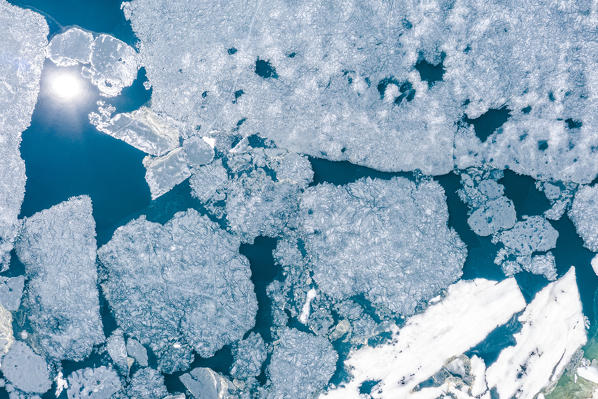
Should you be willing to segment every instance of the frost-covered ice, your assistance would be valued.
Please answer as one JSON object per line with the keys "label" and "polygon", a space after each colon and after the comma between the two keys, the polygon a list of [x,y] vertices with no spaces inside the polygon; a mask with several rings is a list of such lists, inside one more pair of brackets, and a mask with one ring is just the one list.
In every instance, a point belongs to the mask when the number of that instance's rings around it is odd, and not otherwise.
{"label": "frost-covered ice", "polygon": [[212,370],[208,368],[196,368],[184,374],[179,377],[181,381],[192,395],[193,398],[198,399],[210,398],[219,399],[231,399],[235,396],[229,395],[230,383],[228,380]]}
{"label": "frost-covered ice", "polygon": [[578,233],[582,238],[586,247],[594,252],[598,252],[598,185],[581,187],[576,194],[570,210],[569,215],[575,226]]}
{"label": "frost-covered ice", "polygon": [[358,398],[361,384],[367,381],[379,381],[372,391],[373,398],[403,398],[408,396],[416,386],[434,374],[450,359],[463,353],[484,339],[492,330],[508,321],[513,314],[523,309],[526,303],[513,277],[499,283],[482,279],[467,281],[459,281],[448,288],[446,296],[443,300],[430,306],[424,313],[411,317],[403,328],[394,328],[392,341],[375,347],[365,347],[351,353],[345,365],[351,368],[352,380],[345,385],[330,391],[322,397],[331,399]]}
{"label": "frost-covered ice", "polygon": [[255,333],[251,333],[247,338],[239,342],[235,347],[233,351],[235,359],[232,367],[230,371],[231,376],[237,379],[247,379],[251,377],[256,377],[260,374],[262,365],[267,358],[267,354],[264,342],[260,334]]}
{"label": "frost-covered ice", "polygon": [[87,368],[74,371],[68,378],[68,384],[67,395],[68,399],[109,399],[114,398],[114,395],[122,389],[121,382],[116,372],[111,368],[101,366],[97,368]]}
{"label": "frost-covered ice", "polygon": [[138,55],[134,49],[122,41],[110,35],[104,34],[99,34],[92,43],[91,65],[84,68],[84,76],[88,77],[95,86],[97,86],[101,94],[108,97],[113,97],[119,95],[122,89],[131,85],[137,76],[139,65],[139,60]]}
{"label": "frost-covered ice", "polygon": [[190,181],[193,195],[205,203],[207,208],[217,217],[225,217],[230,230],[239,235],[243,241],[252,242],[258,235],[274,237],[296,226],[299,207],[299,196],[313,178],[313,172],[307,157],[276,148],[251,148],[239,149],[235,146],[236,151],[231,151],[226,158],[226,168],[220,160],[193,170],[193,175]]}
{"label": "frost-covered ice", "polygon": [[40,356],[34,353],[31,348],[21,341],[18,341],[13,344],[8,352],[2,359],[1,371],[8,381],[21,391],[35,393],[43,393],[49,390],[51,386],[48,367],[44,359]]}
{"label": "frost-covered ice", "polygon": [[486,375],[489,387],[495,387],[501,399],[513,398],[532,399],[546,386],[555,384],[574,354],[586,341],[585,322],[576,281],[575,269],[571,268],[565,275],[540,291],[519,318],[522,325],[521,331],[515,334],[516,345],[504,349],[496,361],[489,367]]}
{"label": "frost-covered ice", "polygon": [[274,348],[267,371],[271,384],[265,398],[288,398],[305,399],[313,397],[327,385],[335,370],[338,356],[329,341],[322,337],[318,337],[298,330],[285,328],[280,333],[279,340],[274,344]]}
{"label": "frost-covered ice", "polygon": [[71,28],[60,34],[53,36],[46,50],[47,56],[58,66],[65,67],[79,64],[89,64],[91,60],[93,37],[91,33],[75,27]]}
{"label": "frost-covered ice", "polygon": [[130,382],[127,392],[127,397],[130,398],[159,399],[163,399],[169,394],[164,383],[164,376],[157,371],[151,368],[140,368],[133,376]]}
{"label": "frost-covered ice", "polygon": [[154,113],[148,107],[143,107],[130,113],[121,113],[111,117],[102,112],[98,113],[94,112],[90,114],[90,121],[98,130],[124,142],[148,154],[157,156],[162,155],[179,146],[179,132],[174,122],[168,118],[162,117]]}
{"label": "frost-covered ice", "polygon": [[5,270],[9,264],[9,254],[12,249],[19,227],[18,217],[24,196],[26,178],[24,161],[20,157],[19,147],[21,140],[21,133],[29,126],[38,95],[40,78],[45,55],[45,48],[47,44],[48,27],[44,18],[37,13],[11,5],[4,0],[0,0],[0,35],[3,39],[0,45],[1,60],[0,65],[0,145],[0,269]]}
{"label": "frost-covered ice", "polygon": [[209,357],[224,345],[240,339],[247,330],[253,326],[257,307],[248,261],[238,253],[239,240],[221,229],[207,218],[190,209],[176,214],[170,221],[163,225],[140,218],[132,221],[116,230],[110,242],[98,249],[98,255],[104,269],[105,278],[102,287],[116,319],[123,331],[149,346],[159,359],[160,368],[167,372],[186,368],[191,361],[191,348],[204,357]]}
{"label": "frost-covered ice", "polygon": [[74,360],[81,360],[89,355],[94,345],[103,342],[104,338],[99,311],[99,303],[97,285],[95,223],[92,214],[92,204],[90,198],[86,196],[72,198],[53,207],[35,214],[25,220],[22,231],[16,244],[16,251],[19,258],[24,265],[28,282],[28,289],[23,301],[33,333],[31,337],[32,342],[50,357],[58,361],[63,359]]}
{"label": "frost-covered ice", "polygon": [[417,184],[404,178],[394,178],[388,181],[368,178],[343,186],[321,184],[306,190],[301,201],[301,229],[308,257],[313,265],[313,278],[322,292],[340,301],[362,293],[378,310],[404,314],[412,313],[419,302],[431,298],[460,277],[466,254],[465,246],[456,233],[447,227],[448,212],[444,192],[440,185],[433,181],[424,180]]}
{"label": "frost-covered ice", "polygon": [[[519,272],[522,268],[536,274],[543,274],[549,279],[554,279],[556,276],[556,267],[553,254],[548,250],[555,248],[559,233],[543,216],[524,216],[523,220],[518,221],[512,229],[504,231],[494,236],[493,241],[502,243],[504,247],[500,249],[494,262],[501,265],[504,271],[508,276]],[[545,254],[534,254],[538,252],[545,252]]]}

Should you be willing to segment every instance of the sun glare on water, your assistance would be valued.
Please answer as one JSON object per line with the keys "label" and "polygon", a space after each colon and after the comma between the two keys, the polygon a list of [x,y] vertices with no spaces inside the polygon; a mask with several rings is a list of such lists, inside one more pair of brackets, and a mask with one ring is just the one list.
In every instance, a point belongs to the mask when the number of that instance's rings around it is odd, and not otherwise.
{"label": "sun glare on water", "polygon": [[83,81],[79,74],[71,72],[58,72],[50,77],[49,87],[52,95],[60,101],[67,102],[71,102],[75,101],[83,96],[85,91],[85,86]]}

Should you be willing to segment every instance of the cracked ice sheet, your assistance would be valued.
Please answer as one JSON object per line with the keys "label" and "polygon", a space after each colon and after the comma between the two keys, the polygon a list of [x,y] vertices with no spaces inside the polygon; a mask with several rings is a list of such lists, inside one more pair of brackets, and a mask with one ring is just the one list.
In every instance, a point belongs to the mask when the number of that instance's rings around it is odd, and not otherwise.
{"label": "cracked ice sheet", "polygon": [[570,210],[569,215],[576,228],[576,230],[584,242],[584,246],[594,252],[598,252],[598,185],[581,187],[576,194]]}
{"label": "cracked ice sheet", "polygon": [[488,369],[486,376],[489,388],[496,387],[500,399],[508,399],[514,396],[519,399],[531,399],[546,386],[555,384],[575,353],[586,341],[585,322],[577,286],[575,271],[573,266],[565,275],[540,291],[519,318],[522,325],[521,331],[515,334],[516,345],[503,350],[496,361]]}
{"label": "cracked ice sheet", "polygon": [[[440,23],[447,16],[447,6],[431,3],[430,10],[413,8],[410,4],[394,5],[381,0],[366,2],[354,0],[291,2],[280,0],[266,3],[237,1],[134,0],[123,4],[124,11],[141,42],[140,54],[153,88],[152,106],[193,128],[212,129],[228,132],[236,128],[245,136],[257,131],[289,150],[337,160],[342,160],[390,171],[420,169],[428,174],[448,173],[453,167],[452,151],[455,123],[461,116],[461,101],[451,101],[458,95],[444,81],[428,86],[413,67],[422,52],[431,63],[438,64],[441,59],[438,36]],[[417,31],[408,19],[422,21]],[[235,126],[239,120],[245,120],[241,126]]]}
{"label": "cracked ice sheet", "polygon": [[463,353],[483,340],[492,330],[508,321],[512,315],[525,307],[525,301],[514,279],[510,278],[498,283],[483,279],[457,282],[449,287],[445,298],[438,303],[432,305],[423,313],[411,317],[403,328],[394,328],[392,341],[377,347],[365,347],[351,353],[344,364],[352,368],[353,379],[345,385],[322,395],[321,398],[334,399],[359,398],[359,387],[364,381],[373,380],[381,381],[372,391],[372,398],[407,398],[416,386],[434,374],[451,358]]}
{"label": "cracked ice sheet", "polygon": [[432,180],[423,180],[417,184],[404,178],[385,180],[366,178],[344,186],[321,184],[307,189],[301,199],[300,222],[300,234],[305,243],[305,250],[313,266],[313,277],[322,292],[338,300],[346,299],[355,295],[363,294],[379,312],[406,315],[412,314],[419,302],[430,299],[459,278],[467,252],[465,246],[456,233],[447,226],[448,213],[444,191],[438,183]]}
{"label": "cracked ice sheet", "polygon": [[33,333],[31,339],[39,349],[52,359],[59,361],[65,359],[79,361],[90,355],[93,346],[103,342],[104,338],[99,311],[99,301],[97,287],[95,224],[92,214],[92,203],[88,196],[80,196],[61,203],[25,219],[22,231],[16,245],[16,251],[19,258],[25,266],[28,288],[22,306],[28,309],[27,316]]}
{"label": "cracked ice sheet", "polygon": [[9,257],[18,229],[18,217],[24,196],[26,176],[24,163],[20,156],[19,146],[21,141],[21,133],[29,126],[39,91],[39,84],[47,43],[48,27],[44,18],[39,14],[10,5],[5,0],[0,0],[0,35],[3,39],[0,43],[0,102],[0,174],[0,270],[8,267]]}

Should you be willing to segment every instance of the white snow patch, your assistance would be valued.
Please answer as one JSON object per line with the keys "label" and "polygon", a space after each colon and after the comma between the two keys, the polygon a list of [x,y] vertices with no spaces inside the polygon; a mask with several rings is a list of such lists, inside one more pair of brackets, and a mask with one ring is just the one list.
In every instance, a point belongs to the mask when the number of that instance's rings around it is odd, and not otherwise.
{"label": "white snow patch", "polygon": [[352,353],[345,364],[353,369],[353,380],[347,384],[320,397],[332,399],[360,398],[359,387],[366,380],[381,380],[371,394],[373,398],[404,398],[411,394],[415,387],[438,371],[449,359],[462,353],[483,340],[492,330],[508,321],[511,316],[525,307],[525,301],[513,277],[500,282],[478,279],[467,281],[462,280],[450,286],[444,300],[429,307],[424,313],[411,317],[402,329],[394,328],[392,342],[375,347],[366,347]]}
{"label": "white snow patch", "polygon": [[521,331],[515,335],[516,345],[504,349],[495,363],[490,366],[486,375],[489,387],[495,387],[501,399],[515,396],[520,399],[533,398],[545,387],[555,384],[574,354],[587,341],[583,314],[575,276],[575,270],[573,266],[565,275],[540,291],[519,318],[522,325]]}
{"label": "white snow patch", "polygon": [[299,321],[304,324],[306,323],[309,317],[310,312],[310,308],[312,300],[315,298],[316,294],[316,290],[312,288],[307,293],[306,299],[299,317]]}

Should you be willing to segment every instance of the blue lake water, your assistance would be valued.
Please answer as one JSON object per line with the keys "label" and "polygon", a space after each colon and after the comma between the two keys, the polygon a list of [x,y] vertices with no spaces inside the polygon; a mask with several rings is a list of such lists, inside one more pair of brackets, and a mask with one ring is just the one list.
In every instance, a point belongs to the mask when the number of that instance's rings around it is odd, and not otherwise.
{"label": "blue lake water", "polygon": [[[40,94],[30,127],[23,134],[21,153],[26,164],[27,182],[21,216],[26,217],[63,201],[74,195],[87,194],[92,198],[99,246],[105,244],[117,227],[144,213],[149,220],[165,223],[174,213],[192,207],[205,214],[201,204],[191,197],[188,181],[183,183],[156,201],[151,201],[142,161],[144,154],[125,143],[97,131],[88,121],[88,114],[96,109],[96,101],[101,98],[92,86],[87,87],[88,93],[84,100],[70,106],[56,102],[48,93],[47,77],[56,68],[49,60],[45,65]],[[53,34],[70,25],[77,25],[89,30],[108,33],[132,45],[137,40],[120,10],[120,0],[66,1],[26,1],[12,0],[12,4],[34,9],[47,17]],[[449,213],[449,224],[468,246],[468,254],[463,272],[464,279],[482,277],[497,280],[505,278],[500,268],[493,263],[497,250],[488,237],[478,237],[467,226],[467,206],[459,200],[456,193],[460,186],[459,176],[452,174],[434,177],[445,189]],[[584,248],[570,221],[565,215],[561,220],[550,222],[560,232],[555,254],[559,276],[575,265],[584,311],[596,329],[596,293],[598,279],[590,267],[591,252]],[[266,286],[279,274],[272,258],[272,250],[277,242],[273,239],[259,238],[251,245],[243,245],[240,250],[251,262],[252,277],[259,303],[256,325],[253,330],[260,333],[266,341],[271,341],[271,301],[266,295]],[[386,173],[344,162],[333,162],[315,158],[309,158],[315,173],[313,184],[323,183],[346,184],[363,177],[388,179],[398,175],[415,180],[420,177],[412,173]],[[514,201],[518,216],[540,214],[550,206],[543,194],[536,190],[532,179],[507,172],[502,180],[506,195]],[[134,85],[124,90],[122,95],[109,101],[120,112],[133,111],[150,100],[152,93],[144,88],[145,72],[142,68]],[[512,344],[511,334],[518,329],[517,322],[513,320],[471,351],[491,361],[502,347]],[[196,358],[192,366],[208,366],[227,375],[232,360],[231,349],[227,346],[210,359]],[[523,272],[516,277],[527,301],[548,282],[544,278]],[[102,314],[105,333],[109,334],[117,327],[102,297]],[[84,362],[63,364],[66,373],[82,366],[101,364],[105,359],[93,356]],[[165,377],[170,392],[185,390],[178,379],[179,373]],[[506,113],[498,112],[483,119],[484,124],[496,128]],[[23,270],[14,258],[9,275]],[[339,367],[346,353],[346,348],[336,345],[341,354]],[[343,378],[340,371],[334,378]],[[156,362],[150,354],[150,363]]]}

